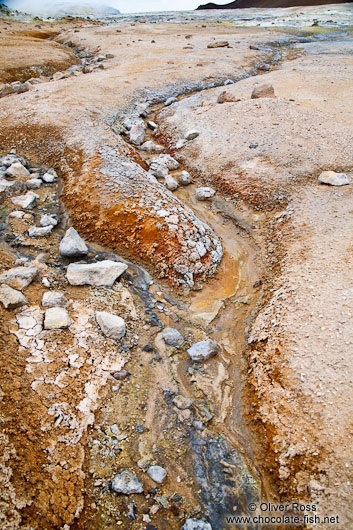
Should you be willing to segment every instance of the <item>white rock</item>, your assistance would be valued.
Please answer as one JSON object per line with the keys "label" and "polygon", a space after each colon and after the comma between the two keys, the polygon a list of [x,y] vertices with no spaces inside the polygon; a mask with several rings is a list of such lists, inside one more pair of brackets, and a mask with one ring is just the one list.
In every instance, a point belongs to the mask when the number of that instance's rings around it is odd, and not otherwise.
{"label": "white rock", "polygon": [[18,178],[22,177],[26,177],[30,176],[30,174],[28,170],[19,162],[14,162],[6,171],[6,175],[12,177]]}
{"label": "white rock", "polygon": [[168,174],[169,173],[168,169],[164,163],[160,161],[156,162],[152,162],[149,168],[149,172],[154,176],[157,178],[165,178]]}
{"label": "white rock", "polygon": [[141,145],[140,149],[147,152],[148,153],[152,154],[153,153],[162,153],[164,149],[164,148],[162,145],[156,144],[152,141],[150,140]]}
{"label": "white rock", "polygon": [[111,487],[114,492],[128,495],[136,493],[143,493],[143,486],[136,476],[136,475],[128,471],[124,471],[114,477]]}
{"label": "white rock", "polygon": [[117,278],[118,278],[126,271],[128,267],[126,264],[109,260],[105,260],[100,262],[89,264],[69,264],[66,277],[71,285],[81,285],[108,286],[112,286]]}
{"label": "white rock", "polygon": [[208,200],[214,196],[216,192],[215,190],[209,187],[201,187],[196,189],[195,196],[197,200],[202,201]]}
{"label": "white rock", "polygon": [[156,465],[152,466],[150,466],[147,471],[148,476],[155,482],[159,484],[161,484],[165,478],[167,474],[166,470],[163,467]]}
{"label": "white rock", "polygon": [[154,122],[153,121],[149,121],[148,120],[147,125],[151,130],[153,130],[157,129],[158,125]]}
{"label": "white rock", "polygon": [[21,219],[26,214],[23,211],[19,210],[13,210],[9,215],[10,218]]}
{"label": "white rock", "polygon": [[184,186],[188,185],[192,183],[192,179],[190,173],[184,170],[184,172],[183,170],[179,176],[178,174],[178,181],[180,185]]}
{"label": "white rock", "polygon": [[67,302],[67,298],[60,292],[54,291],[48,291],[43,294],[42,301],[42,306],[45,307],[51,308],[52,307],[61,307],[65,306]]}
{"label": "white rock", "polygon": [[177,98],[175,97],[171,97],[167,99],[164,104],[165,106],[169,106],[174,103],[177,102]]}
{"label": "white rock", "polygon": [[53,228],[53,227],[51,224],[50,226],[38,227],[31,227],[28,231],[29,238],[30,237],[45,237],[50,234]]}
{"label": "white rock", "polygon": [[334,186],[340,186],[347,185],[352,183],[352,181],[346,174],[342,173],[337,173],[333,171],[323,171],[318,178],[318,179],[320,183],[329,185]]}
{"label": "white rock", "polygon": [[30,210],[34,208],[37,202],[40,197],[36,194],[33,192],[28,192],[27,194],[19,196],[13,197],[11,199],[12,203],[21,207],[21,208]]}
{"label": "white rock", "polygon": [[85,255],[88,253],[88,248],[85,242],[79,235],[77,231],[71,226],[66,232],[64,237],[60,243],[60,252],[61,256],[70,257],[77,257]]}
{"label": "white rock", "polygon": [[54,172],[47,172],[42,176],[42,180],[47,183],[53,183],[56,181],[57,177],[56,173]]}
{"label": "white rock", "polygon": [[56,216],[55,215],[45,214],[41,217],[40,221],[40,225],[43,227],[51,226],[55,226],[58,224],[58,220]]}
{"label": "white rock", "polygon": [[138,120],[132,127],[129,134],[130,138],[130,141],[136,145],[140,145],[144,142],[145,134],[145,125],[143,121],[144,120]]}
{"label": "white rock", "polygon": [[126,328],[124,320],[120,317],[110,313],[103,311],[97,311],[95,314],[96,321],[100,328],[103,334],[108,337],[115,340],[120,340],[124,336],[126,332]]}
{"label": "white rock", "polygon": [[59,329],[66,328],[70,326],[72,322],[66,309],[62,307],[53,307],[46,310],[45,315],[44,324],[44,328],[48,330],[55,329]]}
{"label": "white rock", "polygon": [[170,175],[167,175],[164,182],[165,186],[171,191],[175,191],[179,186],[178,182]]}
{"label": "white rock", "polygon": [[26,287],[31,283],[38,273],[38,268],[31,266],[22,266],[10,269],[0,275],[0,283],[4,283],[16,289],[22,289]]}
{"label": "white rock", "polygon": [[1,180],[0,183],[0,198],[10,197],[10,196],[23,191],[25,191],[25,186],[24,182],[16,180],[15,181],[11,181]]}
{"label": "white rock", "polygon": [[26,185],[27,189],[33,190],[34,189],[38,189],[40,188],[42,184],[42,180],[37,178],[32,178],[26,181]]}
{"label": "white rock", "polygon": [[14,309],[22,306],[28,303],[25,297],[21,292],[14,289],[5,284],[0,286],[0,301],[6,309]]}
{"label": "white rock", "polygon": [[188,131],[185,135],[185,139],[189,141],[193,140],[194,139],[199,136],[200,132],[195,130],[190,130],[192,131]]}
{"label": "white rock", "polygon": [[179,168],[180,166],[179,162],[172,157],[168,154],[162,154],[158,157],[153,158],[152,162],[159,162],[165,165],[168,169],[169,170],[175,170]]}
{"label": "white rock", "polygon": [[212,530],[212,526],[208,523],[200,520],[188,519],[187,519],[183,526],[181,530]]}
{"label": "white rock", "polygon": [[168,345],[179,348],[183,346],[185,341],[184,340],[183,336],[181,334],[177,329],[173,328],[165,328],[162,333],[162,337],[165,343]]}
{"label": "white rock", "polygon": [[190,356],[191,360],[195,362],[199,362],[204,361],[218,353],[218,345],[214,340],[208,339],[207,340],[201,341],[194,344],[187,351],[188,355]]}

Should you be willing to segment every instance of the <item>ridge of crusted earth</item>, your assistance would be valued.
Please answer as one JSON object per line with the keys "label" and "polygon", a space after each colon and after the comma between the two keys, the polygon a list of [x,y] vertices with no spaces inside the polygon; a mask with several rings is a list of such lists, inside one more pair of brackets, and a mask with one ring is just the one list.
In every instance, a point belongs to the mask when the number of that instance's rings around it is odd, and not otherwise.
{"label": "ridge of crusted earth", "polygon": [[[347,503],[350,489],[351,433],[349,410],[351,388],[350,331],[351,285],[350,250],[350,187],[331,188],[317,184],[317,175],[325,169],[353,173],[347,147],[353,134],[349,86],[353,66],[348,44],[337,34],[335,42],[304,42],[274,30],[233,28],[208,23],[87,26],[77,23],[52,27],[56,40],[114,55],[101,70],[36,84],[29,92],[0,99],[2,155],[13,149],[42,167],[54,167],[63,180],[40,188],[37,208],[19,219],[8,216],[14,208],[9,196],[2,201],[2,271],[13,267],[16,259],[24,255],[40,270],[36,280],[24,290],[29,306],[8,312],[1,307],[2,347],[2,471],[1,515],[3,528],[180,528],[187,517],[210,521],[214,530],[226,527],[225,515],[247,513],[247,503],[262,500],[315,502],[324,516],[338,514],[343,529],[353,520]],[[240,82],[185,97],[163,110],[158,105],[150,116],[159,124],[153,140],[160,143],[191,173],[194,184],[171,193],[146,171],[150,159],[115,132],[122,119],[136,115],[139,103],[159,103],[170,97],[223,83],[228,78]],[[68,219],[90,244],[87,262],[110,258],[121,261],[113,252],[146,267],[157,278],[154,284],[147,272],[130,262],[127,273],[111,288],[72,287],[64,277],[68,262],[57,253]],[[65,292],[72,324],[68,330],[38,331],[43,318],[42,295],[48,287]],[[289,45],[288,58],[295,59],[260,77],[274,86],[276,99],[251,100],[249,96],[259,77],[244,78],[264,70],[256,68],[279,57],[271,41]],[[128,333],[121,343],[104,338],[93,319],[95,310],[111,310],[125,319]],[[124,469],[135,472],[144,485],[144,495],[116,496],[110,491],[111,478]],[[216,338],[221,353],[200,367],[186,359],[185,347],[205,338]],[[47,238],[28,238],[27,230],[49,211],[62,220]],[[178,327],[187,343],[180,351],[167,347],[161,337],[162,326]],[[162,465],[168,472],[166,484],[156,485],[145,472],[150,464]],[[210,203],[200,204],[194,198],[195,186],[210,185],[218,192]],[[196,266],[189,250],[200,241],[207,251]],[[229,41],[232,48],[206,49],[211,36]],[[175,145],[190,129],[199,131],[199,136],[178,150]],[[191,408],[179,409],[172,399],[180,394],[193,400]],[[125,366],[132,376],[118,382],[110,375]],[[20,328],[21,318],[36,322],[36,334]],[[218,95],[226,89],[235,102],[217,104]],[[160,223],[159,210],[170,211],[174,219]],[[190,293],[188,289],[198,287],[208,278],[203,290]],[[33,258],[46,251],[45,263]],[[183,287],[185,292],[172,292],[172,287]]]}

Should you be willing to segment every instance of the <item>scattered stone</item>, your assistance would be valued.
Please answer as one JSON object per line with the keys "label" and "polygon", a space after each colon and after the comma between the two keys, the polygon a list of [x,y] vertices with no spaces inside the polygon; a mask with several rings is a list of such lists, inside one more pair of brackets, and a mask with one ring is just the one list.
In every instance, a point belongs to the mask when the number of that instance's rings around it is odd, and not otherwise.
{"label": "scattered stone", "polygon": [[159,162],[163,164],[167,167],[168,170],[175,170],[179,168],[180,166],[179,162],[172,157],[168,154],[162,154],[158,157],[153,158],[152,162]]}
{"label": "scattered stone", "polygon": [[154,130],[158,128],[158,125],[154,122],[152,121],[148,121],[147,124],[148,128],[151,128],[149,129]]}
{"label": "scattered stone", "polygon": [[77,257],[86,255],[88,252],[88,248],[85,242],[79,235],[77,231],[71,226],[66,232],[64,238],[61,240],[59,250],[60,248],[60,255],[66,257]]}
{"label": "scattered stone", "polygon": [[34,208],[40,196],[32,192],[28,192],[27,194],[19,196],[13,197],[11,199],[12,203],[21,207],[21,208],[30,210]]}
{"label": "scattered stone", "polygon": [[14,309],[22,306],[28,303],[25,297],[21,292],[14,289],[5,284],[0,286],[0,302],[4,305],[5,309]]}
{"label": "scattered stone", "polygon": [[164,148],[162,145],[156,144],[151,140],[149,140],[141,145],[140,149],[147,152],[148,153],[152,154],[157,153],[155,154],[162,153],[164,149]]}
{"label": "scattered stone", "polygon": [[229,85],[234,84],[234,81],[230,79],[227,79],[224,83],[225,86]]}
{"label": "scattered stone", "polygon": [[346,174],[342,173],[337,173],[333,171],[323,171],[318,178],[318,180],[320,183],[329,185],[334,186],[341,186],[348,185],[352,183],[352,181]]}
{"label": "scattered stone", "polygon": [[179,331],[177,329],[173,328],[166,328],[163,330],[162,337],[163,339],[166,344],[174,347],[179,348],[183,346],[185,342],[183,337]]}
{"label": "scattered stone", "polygon": [[6,171],[6,176],[17,178],[26,177],[30,176],[30,174],[28,170],[19,162],[14,162]]}
{"label": "scattered stone", "polygon": [[145,432],[145,427],[143,425],[139,424],[137,426],[136,424],[135,431],[140,434],[141,434]]}
{"label": "scattered stone", "polygon": [[120,317],[110,313],[104,311],[100,312],[98,310],[95,314],[95,319],[101,330],[104,335],[114,340],[119,340],[125,335],[126,331],[126,326],[124,320]]}
{"label": "scattered stone", "polygon": [[0,283],[4,283],[15,289],[22,289],[28,286],[38,274],[38,268],[31,266],[21,266],[10,269],[4,273],[0,274]]}
{"label": "scattered stone", "polygon": [[113,492],[120,493],[128,495],[136,493],[143,493],[143,486],[136,476],[136,475],[128,471],[124,471],[114,477],[111,485]]}
{"label": "scattered stone", "polygon": [[218,97],[217,99],[217,103],[220,104],[221,104],[229,102],[236,102],[240,101],[239,98],[237,98],[228,92],[227,91],[223,91]]}
{"label": "scattered stone", "polygon": [[0,198],[4,198],[9,197],[12,195],[25,191],[26,186],[25,186],[24,182],[18,180],[12,181],[1,180],[0,183]]}
{"label": "scattered stone", "polygon": [[168,175],[169,171],[165,164],[161,161],[154,159],[156,161],[152,161],[149,170],[150,173],[157,178],[164,178]]}
{"label": "scattered stone", "polygon": [[9,215],[10,218],[21,219],[26,214],[23,211],[19,210],[13,210]]}
{"label": "scattered stone", "polygon": [[252,99],[263,98],[274,98],[275,96],[274,88],[271,84],[267,83],[268,84],[264,84],[254,87],[251,96]]}
{"label": "scattered stone", "polygon": [[42,179],[45,183],[53,183],[56,181],[57,177],[56,173],[54,171],[52,172],[47,171],[43,176]]}
{"label": "scattered stone", "polygon": [[167,99],[164,105],[167,106],[173,105],[172,104],[177,102],[177,98],[175,97],[171,97]]}
{"label": "scattered stone", "polygon": [[127,370],[119,370],[121,371],[114,372],[112,375],[115,379],[121,381],[125,379],[131,375]]}
{"label": "scattered stone", "polygon": [[118,278],[127,270],[128,266],[123,263],[110,260],[105,260],[97,263],[87,264],[69,264],[66,277],[71,285],[87,285],[85,284],[96,286],[112,286],[117,278]]}
{"label": "scattered stone", "polygon": [[257,64],[257,69],[261,71],[269,71],[271,68],[270,64],[266,63],[262,63],[258,65]]}
{"label": "scattered stone", "polygon": [[31,227],[28,231],[29,238],[30,237],[44,237],[48,236],[51,232],[53,228],[53,225],[49,225],[51,226],[37,227]]}
{"label": "scattered stone", "polygon": [[207,45],[207,48],[212,48],[227,47],[229,46],[229,42],[227,41],[215,41],[217,42],[212,42]]}
{"label": "scattered stone", "polygon": [[190,399],[180,395],[176,395],[178,396],[174,397],[173,402],[174,405],[181,410],[185,410],[191,407],[193,400]]}
{"label": "scattered stone", "polygon": [[130,141],[134,144],[139,146],[139,145],[143,144],[145,137],[145,125],[143,120],[139,120],[131,127],[130,134]]}
{"label": "scattered stone", "polygon": [[156,465],[152,466],[150,466],[147,471],[148,476],[155,482],[159,484],[161,484],[165,478],[167,474],[166,470],[163,467]]}
{"label": "scattered stone", "polygon": [[175,191],[179,186],[178,182],[170,175],[168,174],[165,178],[165,179],[164,183],[168,190],[173,191]]}
{"label": "scattered stone", "polygon": [[178,174],[178,181],[180,185],[184,186],[188,185],[192,183],[192,179],[190,173],[184,170],[183,170],[179,176]]}
{"label": "scattered stone", "polygon": [[188,131],[185,135],[185,139],[189,141],[193,140],[194,139],[199,136],[200,132],[195,130],[190,130],[192,131]]}
{"label": "scattered stone", "polygon": [[48,291],[43,294],[42,302],[42,306],[50,308],[55,307],[61,307],[65,306],[67,302],[67,298],[60,292],[54,291]]}
{"label": "scattered stone", "polygon": [[44,328],[48,330],[55,329],[59,329],[66,328],[70,326],[72,322],[66,309],[62,307],[51,307],[45,311]]}
{"label": "scattered stone", "polygon": [[58,224],[58,220],[56,216],[54,215],[46,214],[41,217],[40,224],[43,227],[51,226],[55,226]]}
{"label": "scattered stone", "polygon": [[216,355],[219,351],[217,343],[214,340],[209,339],[202,341],[193,344],[187,351],[192,361],[197,362],[205,361],[212,356]]}
{"label": "scattered stone", "polygon": [[38,189],[40,188],[42,184],[42,180],[37,178],[32,178],[26,181],[26,185],[27,189],[33,190],[34,189]]}
{"label": "scattered stone", "polygon": [[188,518],[182,527],[181,530],[212,530],[212,526],[208,523],[200,520],[189,519]]}
{"label": "scattered stone", "polygon": [[197,200],[202,201],[208,200],[212,198],[215,194],[217,192],[213,189],[209,187],[201,187],[196,189],[195,196]]}

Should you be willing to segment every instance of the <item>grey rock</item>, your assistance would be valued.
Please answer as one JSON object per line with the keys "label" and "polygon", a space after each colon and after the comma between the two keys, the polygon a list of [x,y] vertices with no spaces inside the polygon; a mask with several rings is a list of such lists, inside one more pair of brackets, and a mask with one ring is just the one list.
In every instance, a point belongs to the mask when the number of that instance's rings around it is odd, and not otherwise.
{"label": "grey rock", "polygon": [[175,97],[171,97],[169,98],[168,98],[164,104],[165,106],[169,106],[174,103],[177,102],[177,98]]}
{"label": "grey rock", "polygon": [[139,146],[139,145],[143,144],[145,137],[145,125],[143,121],[144,120],[138,120],[132,127],[130,131],[130,141],[134,144]]}
{"label": "grey rock", "polygon": [[58,220],[56,216],[55,215],[45,214],[41,217],[40,222],[40,224],[42,227],[55,226],[58,224]]}
{"label": "grey rock", "polygon": [[33,190],[34,189],[38,189],[40,188],[42,184],[42,180],[38,178],[32,178],[26,181],[26,185],[27,189]]}
{"label": "grey rock", "polygon": [[214,340],[208,339],[207,340],[201,341],[194,344],[187,351],[192,361],[197,362],[201,362],[206,360],[212,356],[216,355],[219,351],[217,343]]}
{"label": "grey rock", "polygon": [[156,153],[156,154],[161,153],[163,152],[164,148],[162,145],[156,144],[153,141],[149,140],[141,145],[140,148],[141,150],[146,151],[146,152],[151,154]]}
{"label": "grey rock", "polygon": [[66,232],[64,238],[61,240],[59,250],[60,248],[60,255],[66,257],[77,257],[86,255],[88,252],[88,248],[85,242],[79,235],[77,231],[71,226]]}
{"label": "grey rock", "polygon": [[128,471],[124,471],[114,477],[111,485],[113,492],[120,493],[128,495],[136,493],[143,493],[143,486],[136,476],[136,475]]}
{"label": "grey rock", "polygon": [[162,337],[164,341],[166,344],[174,347],[179,348],[183,346],[185,342],[183,337],[179,331],[177,329],[173,328],[165,328],[162,333]]}
{"label": "grey rock", "polygon": [[42,176],[42,180],[46,183],[53,183],[56,181],[57,177],[57,176],[56,172],[52,169],[48,171]]}
{"label": "grey rock", "polygon": [[155,482],[159,484],[161,484],[165,478],[167,474],[166,470],[163,467],[156,465],[152,466],[150,466],[147,471],[148,476]]}
{"label": "grey rock", "polygon": [[6,309],[14,309],[22,306],[28,303],[25,297],[21,292],[14,289],[5,284],[0,286],[0,301]]}
{"label": "grey rock", "polygon": [[112,374],[115,379],[120,381],[125,379],[130,375],[132,374],[126,370],[121,370],[116,372],[115,372]]}
{"label": "grey rock", "polygon": [[44,237],[48,236],[51,232],[53,228],[53,225],[49,225],[51,226],[37,227],[31,227],[28,231],[29,238],[30,237]]}
{"label": "grey rock", "polygon": [[208,200],[212,198],[216,193],[217,192],[213,189],[209,187],[201,187],[196,189],[195,196],[197,200],[202,201]]}
{"label": "grey rock", "polygon": [[31,266],[21,266],[10,269],[4,273],[0,274],[0,284],[4,283],[15,289],[22,289],[28,286],[38,274],[38,268]]}
{"label": "grey rock", "polygon": [[126,271],[128,267],[126,264],[109,260],[105,260],[97,263],[87,264],[69,264],[66,277],[71,285],[87,285],[85,284],[96,286],[112,286],[117,278],[118,278]]}
{"label": "grey rock", "polygon": [[11,198],[12,203],[16,205],[16,206],[20,206],[21,208],[30,210],[34,208],[37,203],[37,202],[40,197],[36,194],[33,192],[28,192],[27,194],[14,197]]}
{"label": "grey rock", "polygon": [[17,178],[26,177],[30,176],[30,174],[28,170],[19,162],[14,162],[6,171],[6,176]]}
{"label": "grey rock", "polygon": [[153,159],[152,162],[159,162],[165,165],[168,169],[169,170],[175,170],[179,168],[180,166],[179,162],[172,157],[168,154],[162,154],[158,157]]}
{"label": "grey rock", "polygon": [[165,178],[165,179],[164,183],[168,190],[173,191],[175,191],[179,186],[178,182],[170,175],[168,174]]}
{"label": "grey rock", "polygon": [[173,398],[173,404],[178,408],[181,410],[184,410],[190,408],[193,402],[194,401],[190,399],[180,395],[178,395]]}
{"label": "grey rock", "polygon": [[148,129],[149,127],[152,131],[153,130],[157,129],[158,125],[154,122],[152,121],[148,121],[147,123]]}
{"label": "grey rock", "polygon": [[320,183],[329,185],[334,186],[341,186],[348,185],[352,183],[352,181],[346,174],[342,173],[337,173],[333,171],[323,171],[318,178],[318,180]]}
{"label": "grey rock", "polygon": [[66,328],[70,326],[72,322],[66,309],[62,307],[52,307],[47,309],[45,313],[44,323],[44,327],[46,330],[59,329]]}
{"label": "grey rock", "polygon": [[184,186],[188,185],[192,183],[192,179],[190,173],[184,170],[181,173],[178,177],[178,181],[180,185]]}
{"label": "grey rock", "polygon": [[50,308],[55,307],[61,307],[65,306],[67,302],[67,298],[60,292],[54,291],[48,291],[43,294],[42,301],[42,306]]}
{"label": "grey rock", "polygon": [[234,81],[230,79],[227,79],[224,83],[225,86],[228,85],[234,84]]}
{"label": "grey rock", "polygon": [[252,99],[263,98],[274,98],[275,96],[274,88],[271,84],[267,83],[268,84],[264,84],[254,87],[251,96]]}
{"label": "grey rock", "polygon": [[124,320],[120,317],[116,315],[109,313],[105,311],[97,311],[95,314],[95,319],[101,330],[104,335],[112,339],[116,340],[120,340],[124,336],[126,332],[126,328]]}
{"label": "grey rock", "polygon": [[168,169],[164,163],[160,161],[152,161],[149,170],[150,173],[157,178],[165,178],[168,174],[169,173]]}
{"label": "grey rock", "polygon": [[1,180],[0,183],[0,198],[4,198],[9,197],[17,193],[21,193],[21,192],[25,191],[26,187],[24,182],[18,180],[10,181],[5,180]]}
{"label": "grey rock", "polygon": [[187,519],[183,526],[181,530],[212,530],[212,526],[208,523],[200,520],[188,519]]}
{"label": "grey rock", "polygon": [[189,141],[193,140],[194,139],[199,136],[200,132],[195,130],[191,130],[193,131],[188,131],[185,135],[185,139]]}

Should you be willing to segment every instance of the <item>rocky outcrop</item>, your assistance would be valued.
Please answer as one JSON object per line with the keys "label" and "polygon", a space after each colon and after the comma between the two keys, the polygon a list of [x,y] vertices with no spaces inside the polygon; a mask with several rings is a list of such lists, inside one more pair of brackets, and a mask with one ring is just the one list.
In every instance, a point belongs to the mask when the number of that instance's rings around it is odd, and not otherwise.
{"label": "rocky outcrop", "polygon": [[237,0],[226,4],[220,5],[210,2],[212,3],[203,4],[197,7],[197,10],[228,9],[260,8],[282,8],[300,6],[309,6],[333,4],[345,3],[345,0]]}

